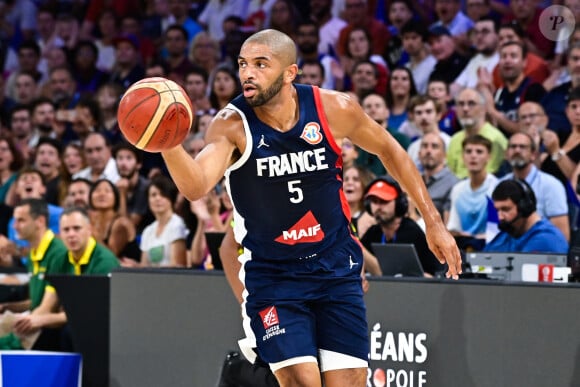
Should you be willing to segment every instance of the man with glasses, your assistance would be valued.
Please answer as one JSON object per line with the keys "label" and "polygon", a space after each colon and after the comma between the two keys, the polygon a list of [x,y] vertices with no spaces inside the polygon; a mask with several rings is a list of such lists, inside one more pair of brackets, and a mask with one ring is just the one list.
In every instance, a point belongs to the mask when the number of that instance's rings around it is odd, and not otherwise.
{"label": "man with glasses", "polygon": [[[536,154],[540,152],[541,142],[541,135],[544,130],[547,129],[548,119],[542,106],[538,103],[529,101],[531,102],[525,102],[520,105],[517,112],[518,118],[519,131],[522,131],[533,137],[536,150]],[[535,164],[539,167],[541,160],[536,156]]]}
{"label": "man with glasses", "polygon": [[499,130],[486,120],[485,101],[484,96],[475,89],[467,88],[460,92],[456,99],[456,110],[458,121],[463,129],[453,135],[448,148],[447,161],[449,167],[454,174],[461,179],[468,175],[466,166],[463,160],[462,142],[467,137],[478,134],[490,140],[492,144],[490,160],[487,164],[487,171],[493,173],[498,171],[503,161],[508,142],[506,138]]}
{"label": "man with glasses", "polygon": [[462,88],[469,87],[476,87],[478,80],[478,74],[483,70],[491,73],[496,65],[499,61],[498,45],[497,24],[492,18],[485,18],[476,22],[474,27],[471,31],[471,40],[478,53],[470,59],[466,67],[450,86],[452,95],[455,96]]}
{"label": "man with glasses", "polygon": [[536,207],[537,212],[542,218],[546,218],[559,229],[566,238],[566,240],[570,240],[570,231],[567,198],[565,189],[561,182],[553,176],[538,169],[534,164],[537,155],[535,143],[532,136],[525,132],[521,131],[512,135],[509,140],[508,148],[506,152],[506,158],[513,169],[513,172],[506,175],[502,180],[517,178],[517,179],[526,181],[532,189],[536,197],[537,202]]}

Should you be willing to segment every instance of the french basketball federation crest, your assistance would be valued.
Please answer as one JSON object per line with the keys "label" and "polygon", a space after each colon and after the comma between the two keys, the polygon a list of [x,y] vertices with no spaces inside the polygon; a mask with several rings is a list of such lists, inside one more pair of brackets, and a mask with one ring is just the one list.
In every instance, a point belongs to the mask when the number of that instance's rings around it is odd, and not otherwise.
{"label": "french basketball federation crest", "polygon": [[321,131],[319,124],[316,122],[310,122],[306,124],[300,137],[304,140],[310,144],[315,145],[321,142],[323,137]]}

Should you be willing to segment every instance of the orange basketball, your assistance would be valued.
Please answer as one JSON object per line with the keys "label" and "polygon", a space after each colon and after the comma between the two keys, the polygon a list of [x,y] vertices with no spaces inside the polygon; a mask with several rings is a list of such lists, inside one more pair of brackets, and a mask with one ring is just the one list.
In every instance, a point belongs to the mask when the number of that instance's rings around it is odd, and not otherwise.
{"label": "orange basketball", "polygon": [[182,143],[193,124],[194,116],[191,102],[185,91],[176,82],[160,77],[142,79],[130,86],[121,99],[117,114],[119,126],[126,139],[138,148],[151,152],[157,152],[172,148]]}

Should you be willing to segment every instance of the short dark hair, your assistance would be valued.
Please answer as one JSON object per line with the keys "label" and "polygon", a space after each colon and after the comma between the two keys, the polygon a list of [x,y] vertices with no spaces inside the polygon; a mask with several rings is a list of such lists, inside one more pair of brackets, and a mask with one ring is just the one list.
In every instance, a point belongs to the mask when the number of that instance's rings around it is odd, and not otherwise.
{"label": "short dark hair", "polygon": [[301,71],[306,65],[315,66],[319,68],[321,73],[322,78],[325,78],[325,70],[320,61],[316,60],[305,60],[302,64],[301,69],[300,67]]}
{"label": "short dark hair", "polygon": [[407,22],[401,27],[400,35],[402,38],[406,34],[411,33],[415,33],[422,37],[421,38],[423,42],[427,42],[429,37],[429,32],[424,22],[419,21],[414,19],[412,19]]}
{"label": "short dark hair", "polygon": [[435,74],[431,74],[433,75],[429,77],[428,81],[428,85],[436,82],[442,83],[445,85],[447,93],[449,94],[450,92],[450,85],[446,80],[439,76]]}
{"label": "short dark hair", "polygon": [[25,49],[29,49],[34,51],[36,55],[40,57],[41,53],[41,51],[40,47],[37,42],[31,39],[27,39],[29,40],[22,41],[18,47],[18,50],[17,48],[18,53]]}
{"label": "short dark hair", "polygon": [[514,41],[510,41],[503,43],[500,47],[499,51],[501,52],[502,49],[509,46],[516,46],[520,48],[522,54],[522,58],[526,58],[528,51],[528,50],[525,44],[523,43],[518,42]]}
{"label": "short dark hair", "polygon": [[189,36],[188,32],[182,25],[176,24],[171,24],[166,30],[164,34],[165,36],[167,35],[169,31],[179,31],[182,35],[186,41],[189,41]]}
{"label": "short dark hair", "polygon": [[19,203],[15,205],[15,208],[29,205],[29,213],[32,218],[36,219],[41,216],[45,218],[45,226],[49,225],[48,224],[48,219],[49,215],[47,202],[43,199],[35,198],[29,198],[25,199],[22,199]]}
{"label": "short dark hair", "polygon": [[234,15],[228,15],[223,21],[223,23],[230,22],[234,23],[239,27],[243,26],[243,25],[245,21],[241,17]]}
{"label": "short dark hair", "polygon": [[536,210],[536,197],[532,188],[525,180],[508,179],[501,182],[497,185],[492,194],[492,201],[511,200],[518,206],[518,213],[521,211],[519,203],[527,202],[533,206],[533,210],[532,212]]}
{"label": "short dark hair", "polygon": [[22,111],[26,111],[29,112],[29,116],[31,114],[30,107],[29,105],[20,103],[15,105],[10,109],[9,117],[11,121],[15,113]]}
{"label": "short dark hair", "polygon": [[114,145],[113,148],[112,152],[113,158],[116,158],[118,152],[122,150],[126,150],[132,152],[135,156],[136,159],[139,164],[141,164],[143,160],[143,155],[142,151],[137,148],[133,145],[125,141],[123,141]]}
{"label": "short dark hair", "polygon": [[516,20],[513,20],[513,21],[502,24],[499,26],[498,31],[502,29],[509,29],[513,31],[520,39],[524,39],[526,36],[526,34],[522,27],[520,26]]}
{"label": "short dark hair", "polygon": [[80,98],[76,105],[77,108],[87,108],[95,121],[97,128],[101,127],[102,119],[102,112],[99,105],[97,101],[91,97],[85,96]]}
{"label": "short dark hair", "polygon": [[75,58],[79,53],[82,47],[88,47],[93,53],[95,60],[97,59],[99,54],[99,50],[95,43],[89,40],[80,40],[76,45],[74,49],[74,54]]}
{"label": "short dark hair", "polygon": [[62,145],[61,141],[57,140],[57,139],[45,136],[39,139],[36,147],[37,151],[40,147],[40,146],[46,144],[53,147],[55,149],[56,149],[59,156],[62,154]]}
{"label": "short dark hair", "polygon": [[462,149],[465,149],[466,146],[471,144],[478,145],[482,145],[486,147],[489,153],[491,153],[492,149],[492,143],[490,140],[483,136],[479,134],[475,134],[467,137],[462,141]]}
{"label": "short dark hair", "polygon": [[175,184],[169,177],[162,175],[157,175],[152,178],[148,187],[147,192],[149,195],[149,191],[154,187],[160,191],[161,196],[167,198],[173,205],[177,198],[178,192],[177,188]]}
{"label": "short dark hair", "polygon": [[566,100],[566,105],[570,104],[572,102],[580,100],[580,87],[576,87],[572,89],[571,89],[567,95]]}
{"label": "short dark hair", "polygon": [[33,113],[40,106],[46,104],[50,104],[54,108],[55,106],[52,100],[46,97],[38,97],[31,101],[30,106],[30,112]]}
{"label": "short dark hair", "polygon": [[362,65],[366,64],[370,65],[373,69],[373,72],[376,79],[378,80],[380,74],[376,64],[373,62],[369,60],[360,60],[355,63],[352,70],[352,73],[354,73],[359,66]]}
{"label": "short dark hair", "polygon": [[209,80],[209,76],[207,71],[201,67],[197,65],[193,65],[187,72],[185,75],[185,80],[189,75],[194,74],[196,74],[201,76],[205,82],[207,84]]}
{"label": "short dark hair", "polygon": [[474,20],[474,24],[477,24],[479,22],[485,22],[487,21],[492,22],[494,30],[497,33],[499,31],[500,25],[498,19],[491,17],[493,16],[487,15],[486,15],[475,21]]}
{"label": "short dark hair", "polygon": [[317,32],[319,31],[319,27],[318,26],[312,19],[302,19],[297,23],[296,27],[296,31],[302,26],[310,26],[314,27]]}
{"label": "short dark hair", "polygon": [[69,188],[71,184],[82,183],[86,184],[89,188],[89,190],[92,188],[93,184],[93,182],[88,179],[79,177],[74,179],[69,183]]}

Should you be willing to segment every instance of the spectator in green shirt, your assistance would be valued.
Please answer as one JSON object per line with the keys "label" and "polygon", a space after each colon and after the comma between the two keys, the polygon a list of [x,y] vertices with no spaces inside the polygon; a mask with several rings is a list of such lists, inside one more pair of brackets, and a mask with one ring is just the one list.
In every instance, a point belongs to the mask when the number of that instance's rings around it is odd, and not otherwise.
{"label": "spectator in green shirt", "polygon": [[[67,251],[62,241],[56,237],[48,227],[48,207],[46,202],[41,199],[31,198],[22,200],[14,209],[14,227],[18,237],[30,243],[30,250],[28,258],[28,271],[30,275],[29,286],[29,299],[23,301],[0,304],[0,311],[22,312],[31,310],[30,316],[35,316],[41,311],[40,306],[44,296],[46,288],[50,286],[47,282],[46,275],[65,273],[69,271],[67,259]],[[0,349],[23,349],[23,344],[18,336],[11,332],[0,338]],[[16,317],[17,322],[21,317]]]}

